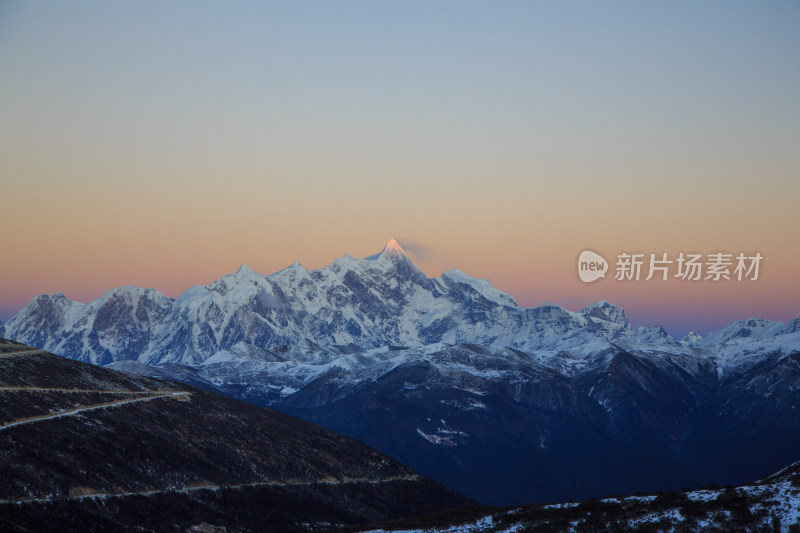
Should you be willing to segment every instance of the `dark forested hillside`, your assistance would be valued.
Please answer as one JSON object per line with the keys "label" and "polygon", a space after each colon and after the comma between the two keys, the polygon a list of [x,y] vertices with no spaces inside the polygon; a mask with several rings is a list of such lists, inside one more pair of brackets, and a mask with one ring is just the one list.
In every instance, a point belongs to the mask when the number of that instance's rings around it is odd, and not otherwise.
{"label": "dark forested hillside", "polygon": [[464,504],[464,500],[394,460],[358,442],[298,419],[177,383],[128,375],[2,341],[0,345],[0,515],[3,528],[17,531],[118,530],[139,527],[161,531],[182,530],[200,523],[237,529],[263,531],[301,530],[347,523],[362,523],[433,511]]}

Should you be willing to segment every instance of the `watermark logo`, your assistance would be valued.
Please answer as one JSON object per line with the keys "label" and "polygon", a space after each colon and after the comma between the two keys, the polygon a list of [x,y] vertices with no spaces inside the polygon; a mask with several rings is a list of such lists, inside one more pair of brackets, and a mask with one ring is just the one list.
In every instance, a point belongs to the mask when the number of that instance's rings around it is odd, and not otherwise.
{"label": "watermark logo", "polygon": [[582,282],[589,283],[595,281],[601,278],[605,278],[605,274],[608,270],[609,266],[607,261],[599,254],[590,250],[585,250],[581,252],[578,261],[578,274]]}
{"label": "watermark logo", "polygon": [[[716,282],[721,281],[757,281],[760,274],[760,267],[763,256],[758,252],[747,254],[740,252],[738,254],[719,252],[705,254],[681,252],[677,254],[620,252],[616,258],[614,281],[649,281],[654,278],[659,280],[678,279],[684,281],[696,281],[707,280]],[[590,250],[583,250],[578,259],[578,274],[582,282],[589,283],[605,277],[605,273],[609,268],[609,263],[599,254]]]}

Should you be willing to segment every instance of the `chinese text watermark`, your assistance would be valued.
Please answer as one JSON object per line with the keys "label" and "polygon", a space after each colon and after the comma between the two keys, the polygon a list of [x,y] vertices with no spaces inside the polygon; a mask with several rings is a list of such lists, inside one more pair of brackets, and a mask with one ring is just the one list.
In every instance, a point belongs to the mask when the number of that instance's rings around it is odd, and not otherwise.
{"label": "chinese text watermark", "polygon": [[[614,267],[614,279],[618,281],[641,281],[677,279],[685,281],[699,281],[703,280],[714,281],[758,281],[760,265],[763,257],[759,252],[751,253],[733,253],[717,252],[705,254],[680,252],[676,254],[663,253],[648,253],[622,252],[617,255]],[[580,255],[578,261],[578,274],[582,282],[591,282],[604,277],[609,268],[609,264],[602,255],[590,250],[584,250]]]}

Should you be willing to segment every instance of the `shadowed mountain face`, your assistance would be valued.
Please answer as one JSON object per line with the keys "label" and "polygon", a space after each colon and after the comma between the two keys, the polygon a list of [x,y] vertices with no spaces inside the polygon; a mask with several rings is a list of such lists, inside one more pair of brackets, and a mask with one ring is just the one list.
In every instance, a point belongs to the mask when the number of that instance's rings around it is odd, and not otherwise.
{"label": "shadowed mountain face", "polygon": [[292,417],[176,383],[129,375],[78,362],[2,340],[0,347],[0,514],[5,528],[22,531],[77,530],[80,524],[94,524],[99,530],[124,530],[138,526],[158,530],[182,530],[199,523],[261,531],[291,531],[342,523],[360,523],[439,510],[463,504],[464,500],[394,460],[354,440]]}
{"label": "shadowed mountain face", "polygon": [[800,367],[796,354],[767,356],[762,363],[720,376],[716,366],[668,355],[616,350],[573,373],[559,372],[538,363],[533,355],[461,345],[422,355],[408,355],[403,363],[374,377],[353,378],[353,372],[334,370],[271,405],[358,439],[403,460],[418,470],[487,504],[501,505],[595,497],[613,493],[680,489],[684,487],[747,482],[799,458],[800,426],[796,414],[800,406]]}
{"label": "shadowed mountain face", "polygon": [[[425,350],[397,347],[382,351],[360,352],[333,357],[333,364],[261,365],[228,362],[191,369],[181,367],[183,374],[234,395],[298,416],[355,438],[484,503],[501,505],[595,497],[613,493],[680,489],[684,487],[747,482],[799,458],[800,428],[796,413],[800,406],[800,366],[797,352],[748,354],[728,366],[701,354],[683,354],[619,347],[579,361],[562,359],[558,368],[548,359],[520,351],[464,344]],[[175,370],[172,366],[155,367],[127,363],[121,367],[164,376]],[[296,381],[300,368],[309,371],[317,366],[325,369],[303,383]]]}

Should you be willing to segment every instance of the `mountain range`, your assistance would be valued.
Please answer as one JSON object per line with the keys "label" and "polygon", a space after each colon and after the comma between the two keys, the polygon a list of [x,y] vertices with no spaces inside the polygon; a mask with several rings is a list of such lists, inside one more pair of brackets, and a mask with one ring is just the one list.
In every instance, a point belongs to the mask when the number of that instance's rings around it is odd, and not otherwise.
{"label": "mountain range", "polygon": [[676,489],[708,483],[739,483],[755,479],[800,458],[800,425],[795,414],[800,405],[800,319],[783,323],[754,318],[737,321],[704,337],[693,333],[676,340],[660,326],[631,328],[623,309],[603,300],[575,313],[553,305],[525,309],[489,283],[453,269],[431,279],[418,269],[393,240],[380,253],[364,259],[343,256],[324,268],[310,271],[298,264],[264,277],[245,266],[203,287],[195,286],[176,299],[153,290],[129,286],[116,289],[85,305],[58,294],[37,296],[0,330],[0,335],[81,361],[165,379],[173,379],[292,414],[356,438],[485,503],[503,505],[599,496],[614,492]]}
{"label": "mountain range", "polygon": [[430,279],[411,262],[397,242],[392,239],[380,253],[362,260],[346,255],[323,268],[309,271],[298,263],[265,277],[245,266],[205,286],[194,285],[178,298],[169,298],[156,290],[127,286],[114,289],[86,305],[72,300],[61,293],[37,296],[8,322],[0,334],[79,360],[102,365],[131,359],[151,366],[170,363],[195,366],[230,360],[294,360],[296,353],[312,349],[344,350],[467,343],[535,352],[550,360],[565,356],[573,358],[594,354],[613,342],[668,349],[685,354],[696,348],[711,355],[738,355],[737,341],[779,339],[792,344],[797,337],[782,338],[800,331],[800,318],[787,324],[760,319],[740,320],[704,338],[692,332],[678,342],[659,326],[631,328],[623,310],[603,300],[576,313],[551,305],[531,309],[517,306],[513,298],[493,287],[488,281],[471,277],[454,268]]}

